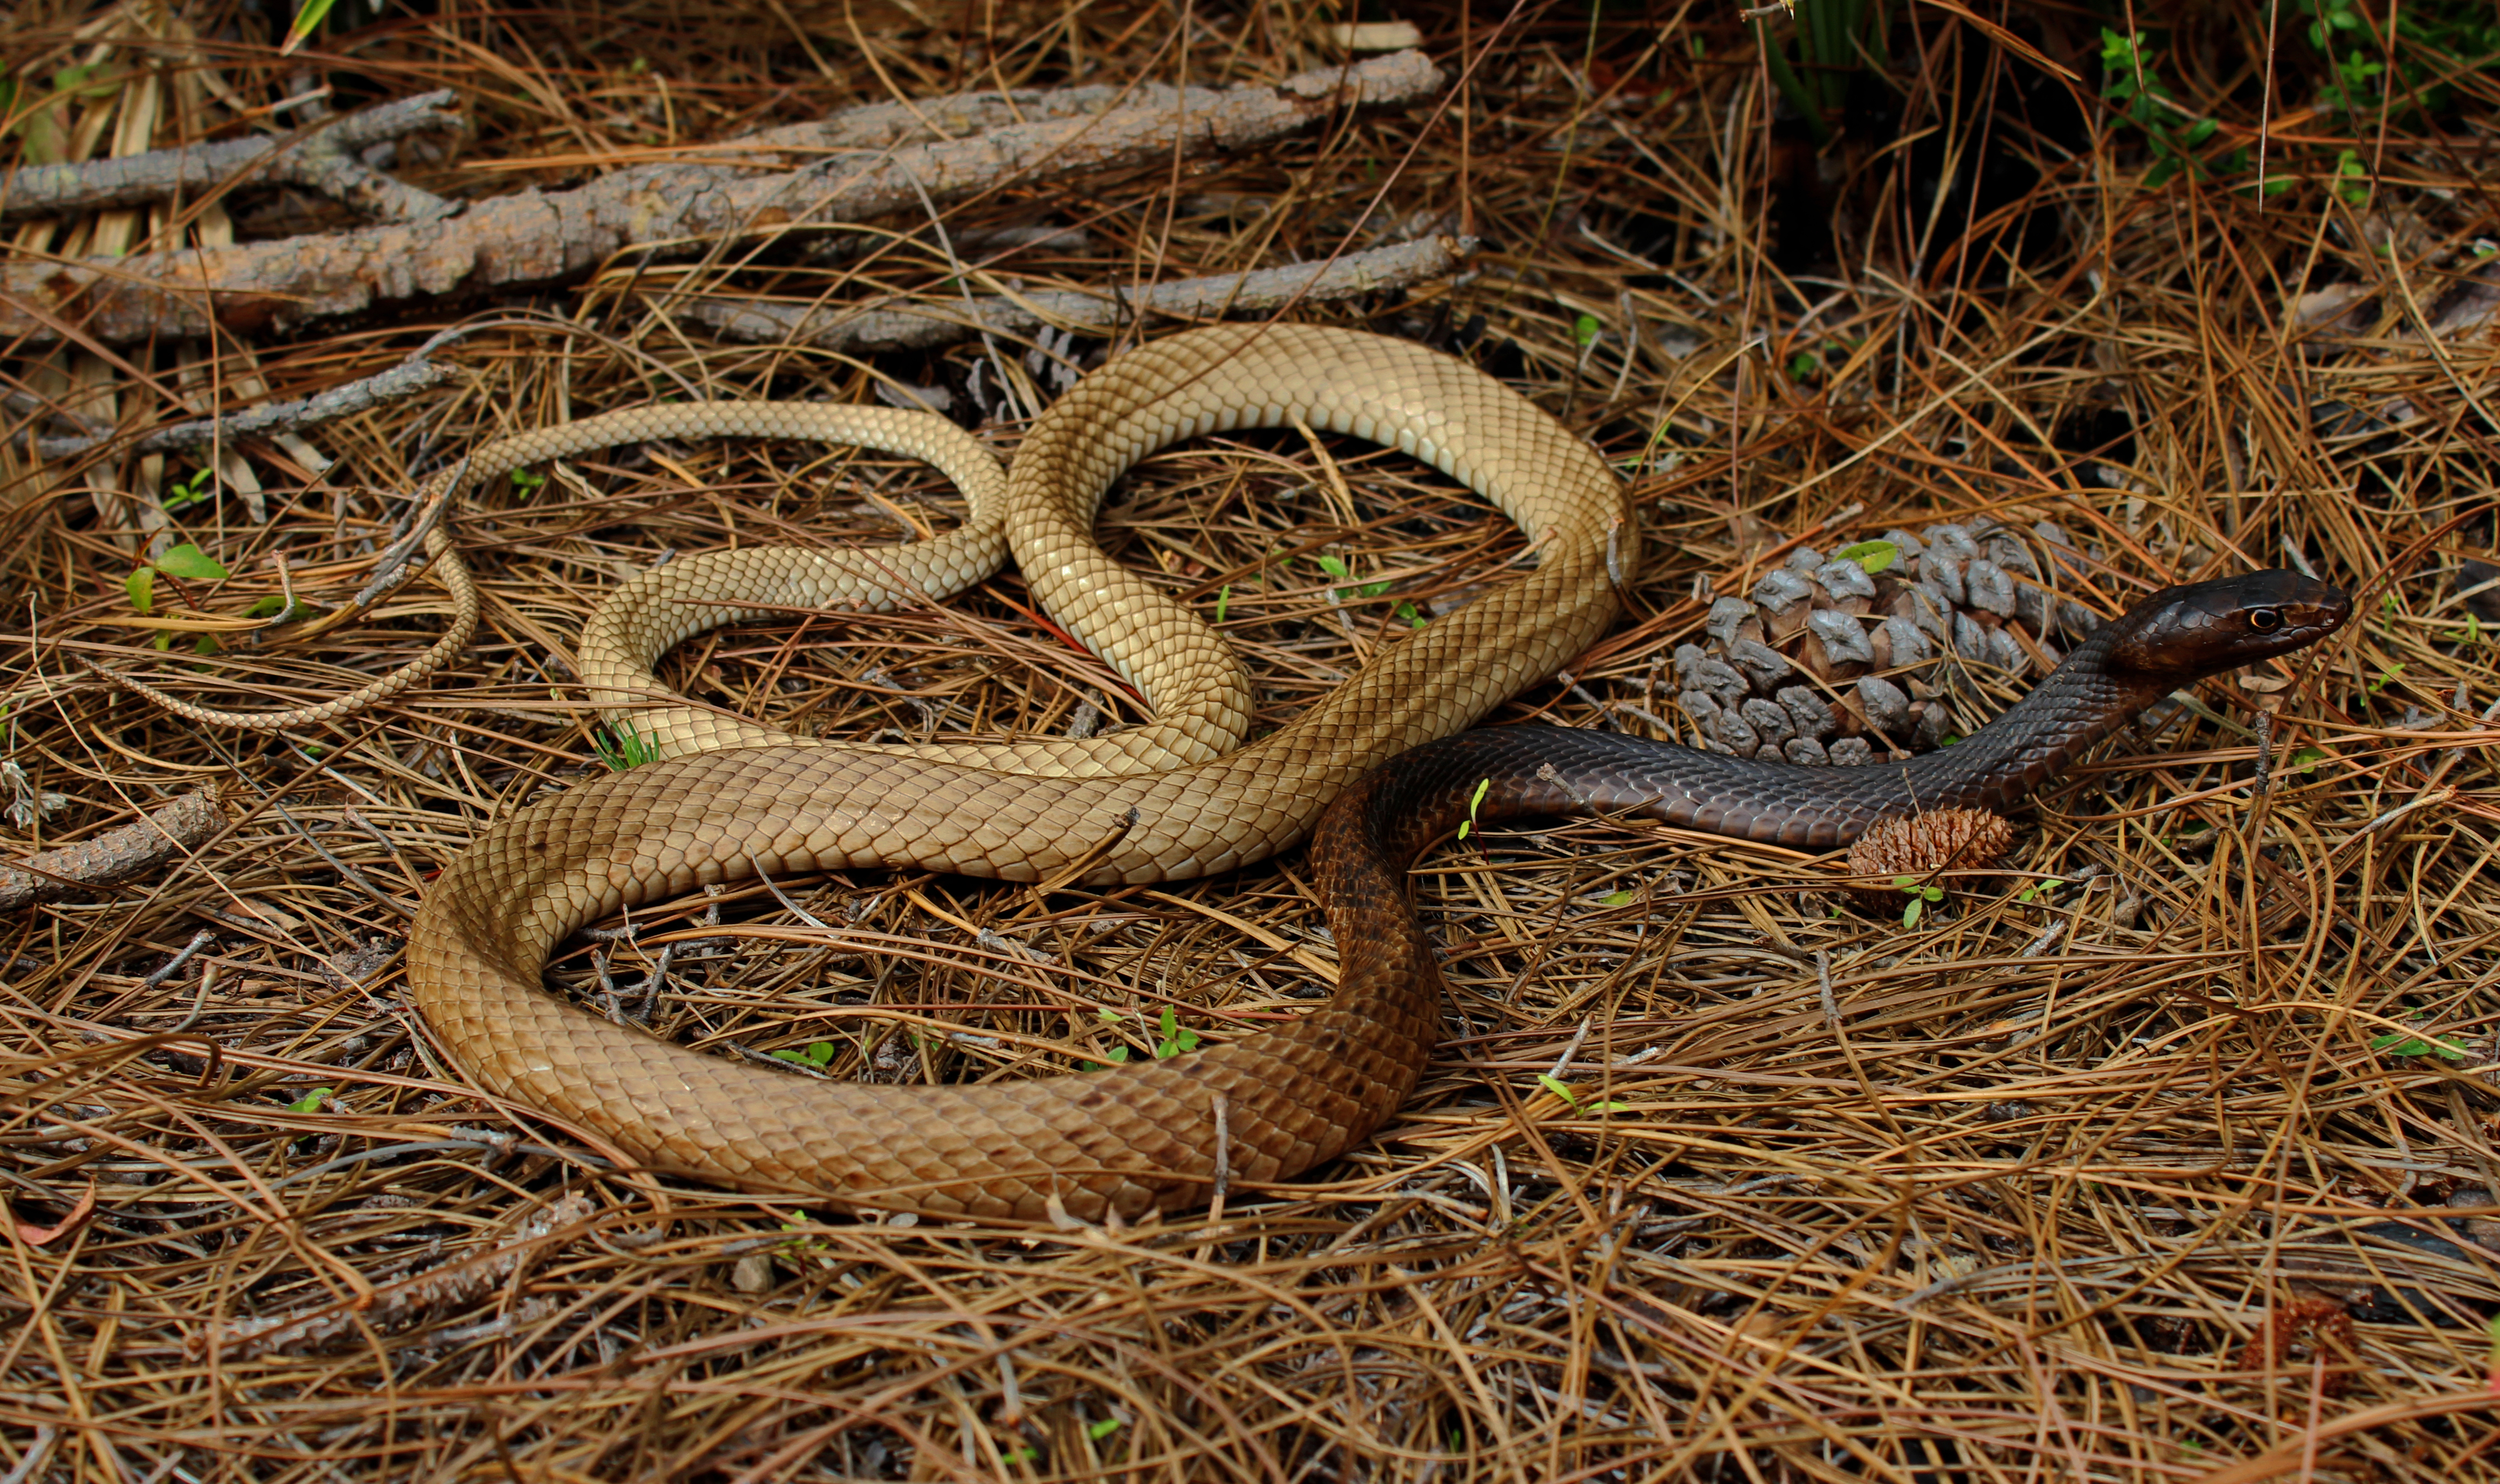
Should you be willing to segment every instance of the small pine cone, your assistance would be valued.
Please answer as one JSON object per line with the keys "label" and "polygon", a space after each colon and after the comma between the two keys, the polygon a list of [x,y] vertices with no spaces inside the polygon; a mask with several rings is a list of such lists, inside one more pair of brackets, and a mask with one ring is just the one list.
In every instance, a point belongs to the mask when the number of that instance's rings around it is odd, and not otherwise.
{"label": "small pine cone", "polygon": [[1884,820],[1867,829],[1849,849],[1848,863],[1852,875],[1872,879],[1849,888],[1861,905],[1876,909],[1903,900],[1894,879],[1905,875],[1923,881],[1942,871],[1987,870],[2002,862],[2013,843],[2013,826],[1991,811],[1970,808],[1954,808]]}
{"label": "small pine cone", "polygon": [[[1716,704],[1686,710],[1704,741],[1749,757],[1763,750],[1826,757],[1838,766],[1933,749],[1953,727],[1945,708],[1948,694],[1975,695],[1963,666],[1981,666],[2020,679],[2057,662],[2059,644],[2090,632],[2100,620],[2057,595],[2085,555],[2064,531],[2046,521],[2025,532],[1982,518],[1963,525],[1928,525],[1918,536],[1896,529],[1882,533],[1895,555],[1878,573],[1808,547],[1790,552],[1781,565],[1759,573],[1749,593],[1716,597],[1697,642],[1679,646],[1676,656],[1678,690]],[[1745,708],[1751,699],[1779,702],[1795,718],[1793,736]],[[1802,712],[1790,699],[1810,693],[1821,704]],[[1735,738],[1725,736],[1718,717],[1736,715]]]}

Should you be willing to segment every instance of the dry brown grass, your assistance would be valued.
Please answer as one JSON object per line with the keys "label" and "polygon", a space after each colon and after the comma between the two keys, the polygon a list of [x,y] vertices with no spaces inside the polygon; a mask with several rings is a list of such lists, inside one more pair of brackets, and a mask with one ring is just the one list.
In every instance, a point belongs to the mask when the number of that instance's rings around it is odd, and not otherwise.
{"label": "dry brown grass", "polygon": [[[2106,551],[2100,597],[2299,557],[2360,592],[2364,618],[2330,644],[2128,734],[2037,802],[2015,860],[2050,896],[1961,889],[1919,927],[1842,904],[1826,858],[1587,822],[1441,851],[1416,883],[1450,957],[1449,1039],[1395,1126],[1314,1178],[1135,1230],[1074,1233],[876,1223],[611,1170],[590,1139],[466,1089],[402,998],[397,951],[426,882],[493,818],[595,765],[562,656],[600,595],[665,548],[892,537],[958,508],[921,470],[804,449],[695,446],[576,461],[538,489],[491,489],[463,529],[489,616],[457,670],[354,726],[273,742],[198,732],[78,678],[82,663],[129,660],[130,523],[98,515],[148,470],[13,471],[4,505],[11,764],[68,801],[9,854],[100,830],[205,778],[228,784],[236,824],[161,877],[0,927],[0,1178],[15,1220],[0,1294],[0,1477],[44,1478],[2183,1479],[2284,1446],[2318,1478],[2491,1477],[2495,1419],[2477,1404],[2496,1272],[2500,1054],[2493,633],[2467,629],[2457,560],[2490,547],[2490,337],[2426,340],[2409,328],[2491,237],[2487,103],[2376,140],[2367,200],[2331,194],[2339,120],[2302,115],[2268,157],[2303,181],[2263,208],[2217,180],[2144,191],[2135,136],[2056,137],[2050,87],[1990,115],[1936,107],[1995,66],[1984,37],[1936,9],[1910,13],[1929,52],[1898,134],[2036,161],[2040,180],[2001,206],[1934,196],[1923,146],[1837,152],[1845,271],[1783,258],[1775,209],[1814,177],[1765,136],[1765,84],[1726,15],[1431,20],[1443,56],[1481,62],[1449,110],[1363,119],[1250,158],[1102,180],[1074,200],[1005,193],[949,213],[949,227],[1081,225],[1092,247],[1000,260],[1033,285],[1178,276],[1330,254],[1459,206],[1493,246],[1473,279],[1341,319],[1428,336],[1484,315],[1486,360],[1631,470],[1653,545],[1617,634],[1503,717],[1647,728],[1664,657],[1766,547],[1859,504],[1850,532],[1984,512],[2058,520]],[[675,942],[660,1024],[698,1045],[830,1048],[836,1077],[1061,1074],[1121,1043],[1148,1055],[1159,1016],[1220,1037],[1324,993],[1332,954],[1296,857],[1216,880],[1092,893],[863,873],[791,885],[820,932],[756,891],[690,902],[611,950],[620,995]],[[884,95],[1079,79],[1271,76],[1325,59],[1297,6],[1238,17],[1070,7],[1013,46],[805,24],[826,66],[751,14],[626,4],[403,20],[318,63],[382,93],[463,85],[482,137],[424,184],[473,194]],[[951,265],[928,236],[840,261],[781,242],[603,271],[530,306],[455,306],[256,350],[278,396],[370,372],[464,314],[457,389],[315,436],[328,476],[255,446],[270,521],[228,497],[174,520],[243,577],[200,599],[230,612],[273,587],[273,551],[314,598],[352,593],[416,472],[488,436],[676,390],[865,399],[856,362],[710,340],[672,319],[671,295],[719,281],[787,295],[946,301]],[[1333,443],[1349,500],[1299,436],[1250,435],[1155,458],[1103,520],[1105,545],[1228,623],[1274,725],[1363,661],[1407,602],[1459,594],[1521,551],[1503,523],[1398,458]],[[1089,699],[1131,721],[1136,703],[1038,621],[1011,572],[936,613],[779,618],[687,645],[671,676],[720,706],[847,734],[1061,729]],[[319,696],[421,649],[443,606],[423,582],[315,647],[229,653],[184,683],[228,705]],[[161,346],[8,365],[9,392],[115,379],[134,426],[162,419],[177,366],[240,375],[238,347]],[[2252,8],[2206,18],[2166,74],[2197,108],[2250,122]],[[67,8],[24,5],[4,48],[18,77],[83,59]],[[2330,279],[2366,286],[2376,322],[2304,339],[2288,306]],[[200,54],[245,99],[288,95],[291,64],[226,43]],[[228,1326],[273,1314],[321,1321],[327,1337],[255,1354]],[[2277,702],[2273,794],[2253,800],[2257,703]],[[960,380],[979,346],[887,365],[907,381]],[[1333,603],[1322,550],[1391,593]],[[590,1213],[542,1239],[514,1233],[568,1193]],[[600,993],[586,945],[553,978]]]}

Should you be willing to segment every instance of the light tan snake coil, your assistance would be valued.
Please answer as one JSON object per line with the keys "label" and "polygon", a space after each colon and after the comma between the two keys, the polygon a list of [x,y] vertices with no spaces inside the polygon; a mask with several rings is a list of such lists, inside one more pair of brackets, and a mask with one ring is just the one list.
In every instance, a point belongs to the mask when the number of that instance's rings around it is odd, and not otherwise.
{"label": "light tan snake coil", "polygon": [[[1132,776],[1037,777],[842,747],[755,746],[674,758],[577,786],[494,825],[442,876],[425,901],[409,947],[412,995],[449,1050],[480,1084],[590,1126],[649,1162],[736,1183],[820,1194],[852,1204],[1032,1219],[1058,1204],[1079,1219],[1202,1200],[1216,1164],[1214,1098],[1225,1100],[1228,1168],[1238,1180],[1278,1179],[1340,1151],[1347,1140],[1345,1063],[1329,1052],[1327,1014],[1192,1055],[1075,1077],[990,1085],[902,1087],[806,1082],[686,1048],[600,1019],[543,992],[541,970],[552,947],[584,922],[709,883],[883,864],[1034,882],[1093,855],[1088,883],[1168,880],[1221,871],[1289,848],[1350,779],[1402,750],[1463,728],[1590,644],[1616,612],[1607,543],[1627,570],[1638,561],[1628,510],[1612,471],[1550,417],[1471,367],[1402,341],[1312,327],[1273,325],[1201,329],[1129,353],[1080,382],[1035,425],[1012,468],[1005,532],[1024,572],[1059,623],[1083,631],[1102,614],[1123,614],[1157,638],[1187,616],[1094,547],[1089,528],[1104,490],[1141,456],[1172,440],[1227,429],[1301,423],[1404,447],[1493,500],[1530,534],[1535,568],[1377,654],[1362,672],[1278,732],[1237,752]],[[1219,750],[1241,726],[1184,720],[1172,752]],[[674,626],[659,622],[622,647],[648,646]]]}

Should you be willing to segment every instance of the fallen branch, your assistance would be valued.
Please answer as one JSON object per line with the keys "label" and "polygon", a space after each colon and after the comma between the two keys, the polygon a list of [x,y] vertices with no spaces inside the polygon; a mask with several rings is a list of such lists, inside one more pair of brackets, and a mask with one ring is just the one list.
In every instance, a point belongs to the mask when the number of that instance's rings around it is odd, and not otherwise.
{"label": "fallen branch", "polygon": [[303,1313],[234,1320],[212,1326],[207,1335],[193,1343],[194,1354],[220,1350],[235,1360],[281,1350],[297,1353],[353,1336],[363,1328],[383,1334],[435,1308],[469,1304],[507,1279],[549,1239],[595,1214],[591,1201],[573,1193],[535,1212],[489,1250],[444,1263],[374,1291],[368,1304],[340,1303]]}
{"label": "fallen branch", "polygon": [[19,868],[0,864],[0,912],[81,893],[88,888],[113,885],[159,867],[185,851],[199,847],[224,826],[225,820],[214,790],[204,789],[161,805],[139,820],[76,844],[33,855]]}
{"label": "fallen branch", "polygon": [[[430,362],[411,359],[377,374],[323,391],[311,397],[265,404],[230,414],[183,422],[148,434],[133,441],[124,452],[137,456],[183,449],[217,441],[301,431],[432,388],[450,375],[450,370]],[[36,438],[37,454],[48,461],[74,458],[112,440],[107,436]]]}
{"label": "fallen branch", "polygon": [[1294,76],[1275,84],[1216,89],[1139,85],[1109,112],[1006,124],[969,138],[905,145],[874,154],[845,151],[797,170],[767,172],[737,164],[676,163],[627,169],[573,191],[515,194],[475,204],[461,215],[280,241],[72,263],[18,260],[0,268],[0,336],[49,343],[70,326],[102,342],[284,327],[366,310],[377,304],[558,280],[637,242],[719,237],[853,220],[1081,173],[1146,165],[1261,143],[1348,107],[1406,102],[1438,86],[1441,73],[1420,53],[1407,52]]}
{"label": "fallen branch", "polygon": [[688,315],[730,338],[848,350],[930,347],[984,333],[1024,337],[1045,328],[1084,331],[1118,326],[1149,313],[1187,319],[1273,312],[1290,303],[1327,303],[1454,274],[1476,245],[1472,240],[1437,236],[1348,255],[1330,262],[1308,263],[1143,286],[1094,290],[1055,290],[951,305],[936,303],[910,308],[867,309],[708,298],[688,305]]}
{"label": "fallen branch", "polygon": [[247,183],[285,183],[308,187],[380,220],[420,220],[448,214],[453,204],[366,166],[357,156],[370,145],[422,130],[459,128],[461,116],[444,111],[455,94],[444,89],[328,120],[293,137],[257,137],[72,163],[22,167],[0,178],[0,221],[131,206],[175,196],[211,197]]}

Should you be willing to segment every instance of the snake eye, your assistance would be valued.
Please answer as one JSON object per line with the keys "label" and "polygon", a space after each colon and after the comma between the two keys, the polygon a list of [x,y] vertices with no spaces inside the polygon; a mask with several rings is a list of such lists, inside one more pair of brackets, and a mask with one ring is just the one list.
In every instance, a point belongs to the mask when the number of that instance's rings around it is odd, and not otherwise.
{"label": "snake eye", "polygon": [[2252,629],[2259,632],[2272,632],[2283,626],[2283,615],[2279,610],[2268,608],[2257,608],[2250,613],[2248,621]]}

